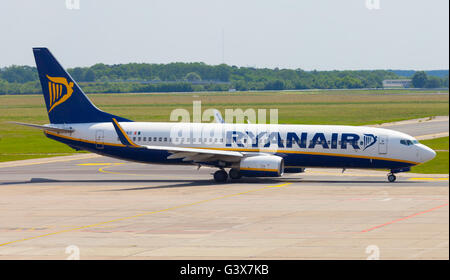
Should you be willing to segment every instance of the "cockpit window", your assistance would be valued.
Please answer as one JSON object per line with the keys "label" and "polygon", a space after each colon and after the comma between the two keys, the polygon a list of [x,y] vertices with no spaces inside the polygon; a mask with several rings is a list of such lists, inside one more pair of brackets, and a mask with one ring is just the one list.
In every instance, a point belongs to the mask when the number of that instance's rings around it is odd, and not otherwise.
{"label": "cockpit window", "polygon": [[401,139],[400,142],[400,144],[404,145],[409,146],[416,144],[420,144],[419,143],[417,140],[413,140]]}

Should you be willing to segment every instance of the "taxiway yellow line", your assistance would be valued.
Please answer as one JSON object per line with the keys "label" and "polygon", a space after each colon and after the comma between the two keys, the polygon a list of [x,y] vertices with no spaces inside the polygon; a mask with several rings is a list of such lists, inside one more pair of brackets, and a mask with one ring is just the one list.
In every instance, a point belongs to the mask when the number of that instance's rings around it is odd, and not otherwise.
{"label": "taxiway yellow line", "polygon": [[98,169],[99,172],[104,173],[112,174],[125,175],[137,176],[142,175],[150,175],[148,174],[136,174],[128,173],[116,172],[104,170],[107,168],[118,165],[125,164],[123,163],[116,163],[118,164],[114,164],[108,165],[104,167]]}
{"label": "taxiway yellow line", "polygon": [[279,188],[287,186],[293,183],[284,183],[282,184],[268,186],[243,192],[236,193],[213,198],[185,204],[180,205],[167,208],[160,210],[145,212],[131,216],[119,218],[84,226],[76,227],[64,230],[54,232],[31,237],[27,238],[20,239],[0,244],[0,247],[16,243],[32,240],[44,237],[56,235],[71,232],[85,229],[90,228],[102,226],[106,224],[114,223],[141,217],[159,213],[164,212],[175,210],[182,208],[193,206],[222,199],[234,197],[246,194],[264,190],[274,188]]}
{"label": "taxiway yellow line", "polygon": [[450,179],[448,178],[410,178],[407,180],[411,180],[426,181],[447,181]]}
{"label": "taxiway yellow line", "polygon": [[106,166],[113,165],[124,164],[122,163],[82,163],[80,164],[76,164],[79,166]]}
{"label": "taxiway yellow line", "polygon": [[[384,174],[377,174],[355,173],[347,173],[335,172],[313,171],[307,171],[306,174],[317,175],[339,176],[348,177],[382,177]],[[104,169],[108,168],[126,163],[94,163],[90,164],[89,163],[85,164],[77,164],[80,165],[100,165],[105,166],[98,169],[99,172],[103,173],[123,175],[140,176],[144,175],[148,176],[151,174],[134,174],[130,173],[116,172],[106,170]],[[449,181],[448,177],[442,178],[444,177],[424,178],[414,177],[412,178],[405,178],[406,180],[415,181]]]}

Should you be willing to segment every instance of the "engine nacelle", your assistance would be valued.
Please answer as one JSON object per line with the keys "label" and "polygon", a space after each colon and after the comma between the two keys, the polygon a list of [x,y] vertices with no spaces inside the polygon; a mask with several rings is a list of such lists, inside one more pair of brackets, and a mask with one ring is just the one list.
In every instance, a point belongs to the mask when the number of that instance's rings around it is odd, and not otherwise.
{"label": "engine nacelle", "polygon": [[241,176],[252,177],[278,177],[283,175],[284,169],[284,161],[282,157],[270,155],[262,155],[260,156],[253,156],[245,158],[240,161],[240,165],[239,167]]}

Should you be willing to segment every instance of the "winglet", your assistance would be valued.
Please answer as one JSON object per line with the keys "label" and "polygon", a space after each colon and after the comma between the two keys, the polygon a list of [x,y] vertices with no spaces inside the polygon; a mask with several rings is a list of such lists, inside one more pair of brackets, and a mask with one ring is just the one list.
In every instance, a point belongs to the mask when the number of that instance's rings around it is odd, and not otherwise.
{"label": "winglet", "polygon": [[214,114],[215,122],[218,123],[223,123],[221,124],[225,123],[224,119],[223,119],[221,114],[220,111],[219,111],[216,109],[214,109]]}
{"label": "winglet", "polygon": [[128,136],[123,129],[119,124],[115,118],[112,118],[112,122],[118,136],[122,144],[127,146],[130,147],[140,147],[140,146],[134,143]]}

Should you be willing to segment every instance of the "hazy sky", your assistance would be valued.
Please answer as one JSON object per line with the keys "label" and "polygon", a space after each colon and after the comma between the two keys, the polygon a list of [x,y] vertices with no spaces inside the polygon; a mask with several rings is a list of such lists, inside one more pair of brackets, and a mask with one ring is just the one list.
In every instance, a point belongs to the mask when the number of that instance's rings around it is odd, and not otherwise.
{"label": "hazy sky", "polygon": [[374,8],[379,1],[379,9],[367,9],[366,0],[172,0],[80,0],[80,10],[66,8],[66,0],[0,0],[0,67],[12,65],[34,65],[31,47],[36,46],[47,46],[65,67],[88,66],[98,63],[112,64],[134,62],[159,63],[178,62],[204,62],[208,64],[219,64],[223,62],[231,65],[261,67],[300,68],[307,70],[364,69],[449,69],[449,0],[371,0]]}

